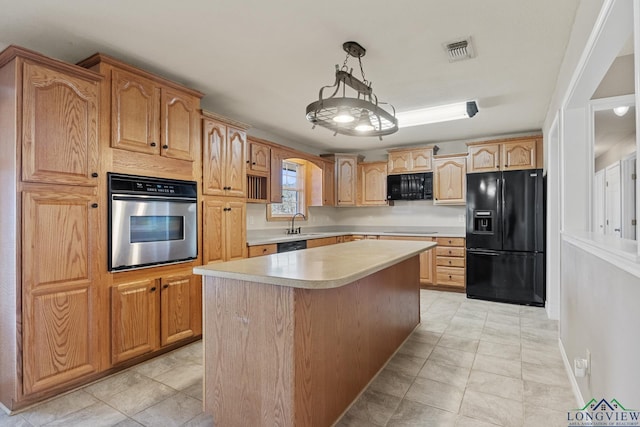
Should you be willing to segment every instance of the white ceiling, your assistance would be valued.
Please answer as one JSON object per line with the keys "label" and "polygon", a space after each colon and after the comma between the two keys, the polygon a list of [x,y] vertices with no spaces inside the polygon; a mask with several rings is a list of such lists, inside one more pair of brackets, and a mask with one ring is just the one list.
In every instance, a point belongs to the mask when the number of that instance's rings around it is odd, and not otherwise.
{"label": "white ceiling", "polygon": [[[369,2],[326,0],[319,2],[284,0],[136,0],[89,1],[85,0],[0,0],[0,45],[16,44],[73,63],[100,51],[204,92],[203,108],[247,123],[276,142],[301,144],[322,151],[364,151],[386,147],[479,138],[540,130],[550,101],[579,0],[476,0]],[[317,99],[319,87],[334,83],[334,65],[344,62],[343,41],[356,40],[368,50],[363,62],[366,76],[380,100],[393,104],[397,111],[467,100],[477,100],[480,112],[472,119],[403,129],[383,139],[341,136],[319,127],[313,130],[305,118],[305,106]],[[449,63],[441,43],[472,35],[477,57],[464,62]]]}

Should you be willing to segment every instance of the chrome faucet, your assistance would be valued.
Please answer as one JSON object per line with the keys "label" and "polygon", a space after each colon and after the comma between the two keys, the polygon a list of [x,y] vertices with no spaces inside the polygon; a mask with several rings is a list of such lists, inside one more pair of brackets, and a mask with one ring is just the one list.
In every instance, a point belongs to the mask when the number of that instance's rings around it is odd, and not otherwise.
{"label": "chrome faucet", "polygon": [[306,216],[303,214],[298,212],[293,215],[291,221],[291,227],[288,231],[287,229],[287,234],[300,234],[301,230],[301,227],[295,228],[294,227],[294,223],[295,219],[298,215],[303,217],[304,220],[306,220]]}

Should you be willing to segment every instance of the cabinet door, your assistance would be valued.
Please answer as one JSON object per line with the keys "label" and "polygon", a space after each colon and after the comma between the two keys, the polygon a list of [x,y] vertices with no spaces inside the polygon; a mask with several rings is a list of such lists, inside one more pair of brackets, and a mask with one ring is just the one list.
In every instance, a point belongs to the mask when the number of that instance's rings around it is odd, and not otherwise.
{"label": "cabinet door", "polygon": [[203,193],[210,195],[224,195],[226,184],[224,184],[224,170],[225,166],[224,161],[227,132],[227,127],[222,123],[208,119],[203,119],[203,133],[202,137],[203,143]]}
{"label": "cabinet door", "polygon": [[155,350],[158,346],[159,296],[156,280],[148,279],[112,286],[111,298],[112,363],[118,363]]}
{"label": "cabinet door", "polygon": [[332,162],[325,162],[323,170],[323,206],[335,206],[335,189],[336,185],[335,180],[335,164]]}
{"label": "cabinet door", "polygon": [[[435,259],[435,249],[431,249],[420,253],[420,285],[433,285],[435,282],[435,266],[436,268]],[[433,241],[433,238],[416,236],[380,236],[378,240],[398,240],[421,241]]]}
{"label": "cabinet door", "polygon": [[536,168],[536,141],[535,139],[510,142],[506,142],[502,144],[501,157],[503,164],[503,170],[513,170],[532,169]]}
{"label": "cabinet door", "polygon": [[403,151],[401,152],[393,152],[389,153],[388,162],[388,174],[398,174],[407,173],[412,170],[412,157],[410,151]]}
{"label": "cabinet door", "polygon": [[163,88],[161,94],[161,139],[162,143],[161,148],[161,155],[167,157],[181,160],[194,161],[194,146],[197,142],[197,138],[195,134],[197,130],[197,110],[198,102],[194,97],[188,96],[171,89]]}
{"label": "cabinet door", "polygon": [[98,247],[98,210],[91,207],[96,198],[88,195],[48,191],[47,193],[24,191],[22,199],[23,218],[22,231],[22,281],[23,385],[25,394],[39,392],[98,371],[100,357],[99,340],[101,317],[98,301],[100,286]]}
{"label": "cabinet door", "polygon": [[225,260],[241,259],[246,257],[246,228],[245,224],[246,220],[246,204],[243,202],[228,202],[224,218],[225,234]]}
{"label": "cabinet door", "polygon": [[151,154],[158,154],[160,150],[160,143],[159,120],[160,90],[152,81],[121,70],[112,70],[112,107],[111,116],[112,136],[111,147]]}
{"label": "cabinet door", "polygon": [[203,263],[207,264],[211,263],[225,261],[224,252],[225,236],[223,233],[223,223],[225,203],[221,201],[208,199],[203,202]]}
{"label": "cabinet door", "polygon": [[411,156],[412,172],[428,172],[432,171],[432,157],[433,149],[417,149],[411,151]]}
{"label": "cabinet door", "polygon": [[469,146],[468,151],[468,173],[489,172],[500,171],[500,152],[501,144],[487,144],[485,145],[479,145]]}
{"label": "cabinet door", "polygon": [[22,177],[24,181],[97,186],[97,180],[91,175],[98,172],[98,83],[70,76],[43,66],[25,62],[23,72],[22,141]]}
{"label": "cabinet door", "polygon": [[387,162],[377,162],[375,163],[365,163],[361,164],[360,186],[361,192],[361,204],[366,206],[377,205],[387,205]]}
{"label": "cabinet door", "polygon": [[228,137],[227,148],[225,152],[225,159],[226,177],[225,182],[227,189],[224,195],[238,197],[246,197],[246,159],[245,155],[246,145],[246,133],[238,128],[228,127]]}
{"label": "cabinet door", "polygon": [[464,205],[466,203],[465,199],[466,171],[466,162],[464,157],[454,158],[436,159],[434,162],[434,204]]}
{"label": "cabinet door", "polygon": [[283,151],[274,148],[271,151],[270,183],[270,188],[269,195],[271,203],[282,203],[282,173],[283,161],[286,155]]}
{"label": "cabinet door", "polygon": [[337,206],[352,206],[356,204],[356,195],[357,163],[356,158],[346,157],[336,157],[337,198]]}
{"label": "cabinet door", "polygon": [[191,275],[180,275],[161,279],[160,332],[161,342],[161,346],[165,346],[190,337],[197,335],[197,325],[195,324],[199,316],[196,311],[200,309],[193,297],[193,289],[195,281],[195,277]]}
{"label": "cabinet door", "polygon": [[250,140],[249,147],[249,169],[253,172],[268,174],[270,170],[270,148],[266,145],[251,141]]}

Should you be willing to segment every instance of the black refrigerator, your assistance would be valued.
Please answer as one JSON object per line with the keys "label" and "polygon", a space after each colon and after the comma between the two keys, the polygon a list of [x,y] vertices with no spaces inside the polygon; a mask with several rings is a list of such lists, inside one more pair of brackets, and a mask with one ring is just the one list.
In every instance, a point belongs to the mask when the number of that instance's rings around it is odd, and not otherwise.
{"label": "black refrigerator", "polygon": [[526,305],[544,306],[545,299],[544,220],[545,222],[543,170],[538,169],[467,174],[466,217],[466,265],[467,297]]}

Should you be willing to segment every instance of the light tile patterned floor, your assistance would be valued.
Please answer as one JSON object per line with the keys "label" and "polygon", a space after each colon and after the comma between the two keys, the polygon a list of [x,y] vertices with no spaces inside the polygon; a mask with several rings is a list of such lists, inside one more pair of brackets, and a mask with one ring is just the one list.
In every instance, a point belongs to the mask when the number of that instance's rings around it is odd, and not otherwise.
{"label": "light tile patterned floor", "polygon": [[[557,322],[548,320],[543,309],[466,299],[465,294],[421,290],[422,323],[388,364],[339,422],[336,427],[415,426],[461,427],[466,426],[566,426],[566,412],[576,405],[557,345]],[[213,425],[212,418],[202,414],[202,346],[200,341],[13,416],[0,413],[0,426],[120,426],[182,426],[193,427]]]}

